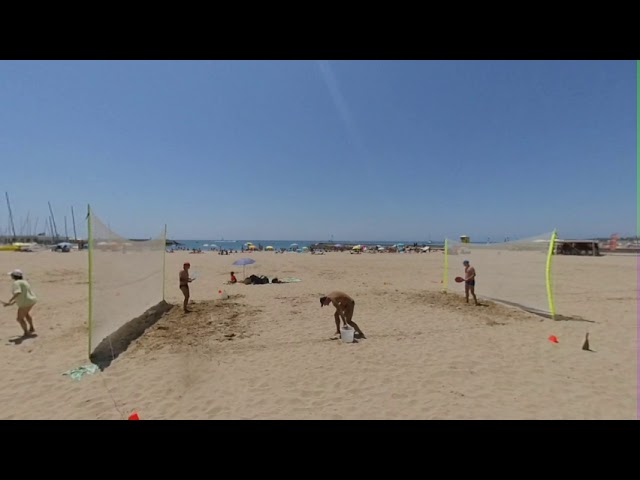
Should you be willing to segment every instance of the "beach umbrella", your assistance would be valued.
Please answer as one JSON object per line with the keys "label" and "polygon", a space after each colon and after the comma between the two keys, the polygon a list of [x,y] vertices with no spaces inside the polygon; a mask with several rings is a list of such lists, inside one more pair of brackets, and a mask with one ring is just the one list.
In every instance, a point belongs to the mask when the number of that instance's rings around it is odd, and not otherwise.
{"label": "beach umbrella", "polygon": [[267,246],[266,245],[265,250],[270,250],[268,251],[273,250],[274,250],[274,247],[272,246]]}
{"label": "beach umbrella", "polygon": [[239,265],[243,266],[243,278],[245,275],[245,266],[248,265],[255,263],[255,260],[250,258],[241,258],[234,262],[233,265]]}

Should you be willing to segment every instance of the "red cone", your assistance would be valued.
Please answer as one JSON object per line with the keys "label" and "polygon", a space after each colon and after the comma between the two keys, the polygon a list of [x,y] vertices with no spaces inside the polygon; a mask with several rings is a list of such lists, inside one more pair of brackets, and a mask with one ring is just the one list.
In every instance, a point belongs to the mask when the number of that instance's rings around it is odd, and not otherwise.
{"label": "red cone", "polygon": [[559,342],[556,336],[552,335],[549,337],[549,341],[553,342],[554,343],[559,343]]}
{"label": "red cone", "polygon": [[128,420],[140,420],[139,415],[136,413],[132,413],[128,418]]}

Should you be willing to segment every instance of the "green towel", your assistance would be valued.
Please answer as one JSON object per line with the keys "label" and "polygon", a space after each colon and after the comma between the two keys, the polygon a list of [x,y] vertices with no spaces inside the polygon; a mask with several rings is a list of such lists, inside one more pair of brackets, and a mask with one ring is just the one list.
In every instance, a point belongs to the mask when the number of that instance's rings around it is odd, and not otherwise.
{"label": "green towel", "polygon": [[[301,280],[297,278],[293,277],[287,277],[285,278],[281,278],[279,279],[279,283],[291,283],[300,282]],[[272,283],[273,279],[278,277],[272,277],[274,278],[269,278],[270,283]]]}
{"label": "green towel", "polygon": [[78,382],[84,375],[96,373],[99,369],[98,365],[90,364],[62,373],[63,375],[67,375]]}

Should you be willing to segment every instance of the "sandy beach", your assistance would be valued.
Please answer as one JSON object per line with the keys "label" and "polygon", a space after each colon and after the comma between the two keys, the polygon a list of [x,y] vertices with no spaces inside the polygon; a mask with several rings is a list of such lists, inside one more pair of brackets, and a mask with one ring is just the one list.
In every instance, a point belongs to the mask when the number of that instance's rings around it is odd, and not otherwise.
{"label": "sandy beach", "polygon": [[[460,293],[441,294],[443,253],[351,255],[347,252],[321,255],[263,252],[233,255],[172,253],[166,255],[167,302],[177,305],[136,340],[103,371],[74,380],[63,373],[87,364],[87,252],[62,253],[45,251],[32,253],[0,252],[0,300],[11,298],[9,270],[22,268],[40,300],[32,312],[38,337],[15,343],[21,329],[15,320],[15,307],[0,308],[0,419],[125,419],[135,410],[142,420],[153,419],[635,419],[637,415],[637,256],[555,257],[558,310],[570,320],[554,321],[486,300],[481,307],[465,305],[460,284],[451,287]],[[333,290],[344,290],[356,300],[354,319],[368,337],[350,345],[334,337],[333,306],[320,308],[319,297]],[[245,271],[270,276],[299,278],[301,282],[263,285],[225,285],[231,270],[243,272],[231,263],[249,254],[257,262]],[[192,284],[193,313],[183,314],[177,276],[183,262],[190,261],[199,278]],[[592,351],[581,349],[587,331]],[[219,299],[219,288],[230,294],[227,300]],[[478,281],[477,294],[482,295],[482,281]],[[560,343],[547,340],[554,334]]]}

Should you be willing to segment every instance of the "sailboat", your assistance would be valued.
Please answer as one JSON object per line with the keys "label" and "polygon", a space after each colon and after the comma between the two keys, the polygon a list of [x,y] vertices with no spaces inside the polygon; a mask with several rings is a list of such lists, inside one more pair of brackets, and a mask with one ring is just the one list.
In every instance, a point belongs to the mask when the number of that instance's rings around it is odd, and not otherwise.
{"label": "sailboat", "polygon": [[234,243],[237,241],[235,240],[225,240],[224,237],[221,237],[221,239],[215,240],[214,241],[214,242],[227,243]]}

